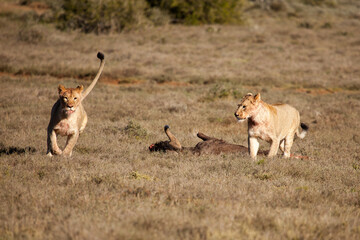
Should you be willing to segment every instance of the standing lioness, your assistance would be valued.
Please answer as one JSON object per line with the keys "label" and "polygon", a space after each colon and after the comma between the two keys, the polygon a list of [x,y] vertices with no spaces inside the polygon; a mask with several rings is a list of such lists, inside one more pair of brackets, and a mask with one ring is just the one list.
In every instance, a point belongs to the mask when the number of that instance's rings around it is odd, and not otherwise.
{"label": "standing lioness", "polygon": [[[51,118],[47,130],[47,156],[58,155],[71,156],[73,148],[76,143],[80,133],[84,130],[88,119],[84,108],[82,102],[94,87],[100,76],[103,70],[105,62],[104,59],[104,54],[98,52],[97,57],[101,60],[100,67],[96,76],[88,88],[83,93],[83,87],[82,85],[75,88],[66,88],[62,85],[58,86],[59,99],[57,101],[53,106],[51,112]],[[58,134],[62,136],[67,136],[67,140],[66,145],[63,151],[57,146],[57,136]]]}
{"label": "standing lioness", "polygon": [[[259,143],[257,139],[259,138],[271,143],[271,147],[267,157],[272,157],[276,155],[279,147],[283,152],[286,158],[290,157],[290,150],[292,146],[295,133],[299,138],[304,138],[308,129],[306,125],[300,122],[300,116],[298,111],[292,106],[285,104],[276,104],[272,105],[266,103],[260,99],[260,92],[254,96],[250,93],[245,95],[239,105],[235,115],[239,122],[241,122],[248,118],[248,147],[251,157],[255,159],[259,148]],[[301,127],[303,130],[300,134],[299,127]]]}

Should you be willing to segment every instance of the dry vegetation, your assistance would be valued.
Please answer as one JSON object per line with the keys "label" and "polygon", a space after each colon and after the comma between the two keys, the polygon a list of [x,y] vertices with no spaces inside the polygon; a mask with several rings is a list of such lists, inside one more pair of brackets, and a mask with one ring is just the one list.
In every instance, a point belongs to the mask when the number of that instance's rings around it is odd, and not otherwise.
{"label": "dry vegetation", "polygon": [[[241,26],[188,26],[170,25],[133,31],[128,33],[104,35],[83,34],[76,32],[58,32],[53,26],[29,22],[29,10],[0,2],[0,90],[0,239],[360,239],[360,233],[360,13],[360,4],[355,0],[338,0],[334,6],[286,5],[286,9],[278,12],[255,8],[246,10],[247,22]],[[260,92],[266,102],[286,102],[299,109],[303,121],[309,124],[310,132],[304,140],[296,140],[292,149],[295,153],[306,155],[309,159],[260,159],[255,163],[249,157],[237,154],[194,156],[190,154],[162,153],[150,153],[147,148],[152,143],[164,139],[163,126],[168,124],[184,146],[193,146],[199,141],[194,134],[198,131],[234,143],[246,145],[246,124],[238,124],[233,116],[239,96],[248,92]],[[50,116],[50,110],[57,97],[57,84],[62,83],[69,88],[80,84],[88,85],[99,65],[95,54],[100,50],[105,53],[107,61],[103,77],[83,104],[89,116],[89,121],[74,150],[72,158],[46,157],[46,129]]]}

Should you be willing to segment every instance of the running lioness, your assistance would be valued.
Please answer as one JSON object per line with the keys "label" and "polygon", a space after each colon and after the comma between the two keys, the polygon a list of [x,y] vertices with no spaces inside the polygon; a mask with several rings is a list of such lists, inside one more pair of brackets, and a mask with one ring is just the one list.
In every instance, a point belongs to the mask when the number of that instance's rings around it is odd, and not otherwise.
{"label": "running lioness", "polygon": [[[87,123],[88,118],[84,108],[82,102],[94,87],[100,76],[103,70],[105,62],[103,53],[98,52],[97,57],[101,60],[100,67],[96,76],[89,87],[83,92],[83,86],[78,86],[75,88],[66,88],[62,85],[58,86],[59,99],[57,101],[53,106],[51,112],[51,118],[47,130],[47,156],[58,155],[63,155],[69,158],[72,154],[72,151],[78,139],[80,133],[82,133]],[[66,145],[63,151],[57,146],[57,135],[67,136],[67,140]]]}

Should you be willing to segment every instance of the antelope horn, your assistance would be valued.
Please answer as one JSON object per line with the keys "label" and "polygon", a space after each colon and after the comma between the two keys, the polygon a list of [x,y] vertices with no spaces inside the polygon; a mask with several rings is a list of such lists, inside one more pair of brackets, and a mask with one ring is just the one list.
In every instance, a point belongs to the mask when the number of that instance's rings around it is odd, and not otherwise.
{"label": "antelope horn", "polygon": [[169,127],[170,126],[166,125],[164,126],[164,130],[170,141],[169,144],[173,147],[178,150],[181,150],[182,148],[181,144],[180,143],[174,135],[170,132]]}

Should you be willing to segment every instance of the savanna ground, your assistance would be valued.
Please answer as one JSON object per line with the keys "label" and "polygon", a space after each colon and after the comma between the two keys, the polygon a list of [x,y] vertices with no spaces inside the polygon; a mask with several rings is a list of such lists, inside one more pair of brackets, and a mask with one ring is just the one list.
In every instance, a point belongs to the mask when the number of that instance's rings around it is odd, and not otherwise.
{"label": "savanna ground", "polygon": [[[248,10],[245,24],[238,26],[194,26],[168,25],[118,34],[100,35],[58,31],[52,26],[23,21],[29,9],[1,2],[0,33],[0,117],[0,239],[360,239],[360,4],[356,1],[339,1],[337,6],[304,7],[296,12],[268,12],[257,9]],[[254,162],[247,156],[232,154],[194,156],[190,154],[162,153],[150,153],[147,148],[152,143],[166,138],[162,128],[167,123],[184,146],[193,146],[199,141],[195,136],[197,131],[238,144],[247,145],[247,126],[236,122],[233,114],[240,97],[248,92],[261,92],[263,100],[270,103],[285,102],[295,106],[300,112],[302,121],[309,124],[310,131],[305,139],[295,141],[292,152],[308,156],[308,159],[268,159],[260,157]],[[84,103],[90,121],[74,149],[73,158],[46,157],[46,129],[50,116],[50,110],[57,97],[57,87],[60,82],[68,87],[89,84],[98,68],[97,50],[104,52],[106,60],[105,70],[101,79]],[[261,142],[261,149],[268,149],[270,145]],[[64,145],[65,141],[62,137],[59,142]]]}

